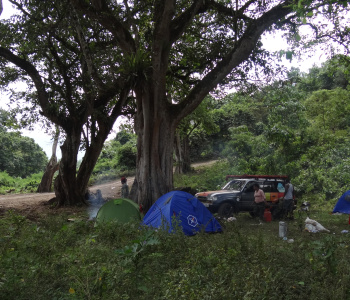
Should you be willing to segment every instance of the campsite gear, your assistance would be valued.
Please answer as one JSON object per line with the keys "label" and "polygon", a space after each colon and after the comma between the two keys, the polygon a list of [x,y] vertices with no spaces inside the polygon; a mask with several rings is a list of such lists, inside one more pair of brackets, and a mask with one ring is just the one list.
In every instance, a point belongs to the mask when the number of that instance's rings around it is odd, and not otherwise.
{"label": "campsite gear", "polygon": [[156,201],[145,215],[142,223],[145,225],[156,228],[161,228],[169,232],[173,232],[177,226],[187,235],[195,235],[198,231],[213,232],[221,232],[222,228],[220,224],[203,204],[195,197],[187,192],[179,191],[172,191],[162,196]]}
{"label": "campsite gear", "polygon": [[264,212],[264,220],[267,222],[271,222],[272,218],[270,210],[267,208],[266,208]]}
{"label": "campsite gear", "polygon": [[348,190],[339,198],[333,210],[333,213],[340,213],[349,214],[349,219],[348,224],[350,224],[350,190]]}
{"label": "campsite gear", "polygon": [[282,238],[286,237],[287,233],[287,223],[282,221],[280,221],[279,224],[279,237],[283,237]]}
{"label": "campsite gear", "polygon": [[333,213],[339,213],[350,214],[350,190],[348,190],[339,198],[333,210]]}
{"label": "campsite gear", "polygon": [[138,205],[132,201],[128,199],[121,198],[117,199],[111,200],[104,204],[99,210],[96,217],[96,224],[99,224],[105,222],[113,221],[117,221],[121,223],[126,223],[135,220],[140,221],[142,218]]}
{"label": "campsite gear", "polygon": [[327,232],[329,233],[330,231],[321,225],[321,224],[314,220],[307,217],[305,221],[305,230],[315,233],[320,232]]}

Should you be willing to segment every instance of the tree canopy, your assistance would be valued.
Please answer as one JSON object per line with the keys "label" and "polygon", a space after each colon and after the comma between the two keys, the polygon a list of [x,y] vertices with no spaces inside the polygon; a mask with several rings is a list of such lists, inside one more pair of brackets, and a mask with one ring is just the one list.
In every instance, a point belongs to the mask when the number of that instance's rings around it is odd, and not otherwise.
{"label": "tree canopy", "polygon": [[5,110],[0,109],[0,171],[6,172],[13,177],[21,177],[23,178],[35,173],[38,173],[43,171],[47,162],[47,158],[46,155],[39,145],[35,143],[34,139],[27,137],[23,137],[20,132],[7,130],[15,121]]}
{"label": "tree canopy", "polygon": [[[88,180],[103,144],[116,118],[122,114],[133,114],[135,121],[135,131],[138,137],[137,172],[131,193],[134,200],[145,205],[146,209],[161,195],[172,189],[173,173],[173,145],[176,127],[188,115],[193,112],[208,94],[219,85],[236,85],[258,66],[266,73],[270,71],[269,56],[262,46],[261,37],[264,32],[276,30],[288,30],[296,41],[300,41],[299,26],[307,23],[317,31],[321,26],[317,23],[320,16],[331,18],[334,24],[342,24],[340,18],[348,9],[345,1],[260,1],[184,0],[127,1],[93,0],[35,1],[10,0],[22,14],[0,24],[2,43],[0,49],[0,64],[2,84],[6,85],[18,79],[26,80],[29,90],[22,96],[52,122],[60,126],[67,136],[62,146],[62,159],[55,191],[62,203],[73,203],[83,198]],[[76,159],[81,140],[83,134],[86,153],[77,175],[75,175]],[[339,32],[344,29],[337,25]]]}

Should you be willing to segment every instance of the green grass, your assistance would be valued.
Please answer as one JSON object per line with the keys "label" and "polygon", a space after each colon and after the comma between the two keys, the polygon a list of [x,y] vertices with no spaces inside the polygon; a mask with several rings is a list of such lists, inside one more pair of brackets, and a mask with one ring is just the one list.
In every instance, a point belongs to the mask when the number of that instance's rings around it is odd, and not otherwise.
{"label": "green grass", "polygon": [[[201,233],[193,237],[184,236],[181,232],[174,234],[142,228],[136,223],[125,225],[112,223],[97,227],[88,218],[88,213],[81,208],[55,210],[48,214],[24,215],[10,211],[0,217],[0,299],[19,300],[44,299],[158,299],[250,299],[254,300],[265,299],[318,299],[350,299],[350,233],[341,233],[350,229],[347,215],[330,215],[335,201],[324,202],[316,195],[311,195],[299,200],[299,205],[303,199],[311,202],[311,218],[321,223],[331,233],[309,233],[304,230],[305,215],[288,222],[288,240],[295,240],[291,244],[279,237],[279,221],[259,225],[246,213],[239,214],[236,221],[223,223],[225,232],[218,234]],[[209,189],[222,181],[225,174],[234,173],[223,161],[208,169],[195,169],[193,174],[175,178],[175,185]]]}
{"label": "green grass", "polygon": [[350,263],[349,257],[350,234],[342,234],[341,231],[350,229],[347,215],[334,216],[325,211],[312,211],[310,217],[316,220],[331,231],[331,233],[309,233],[300,229],[298,220],[288,222],[288,239],[295,239],[292,244],[278,237],[278,222],[274,221],[260,226],[246,214],[237,215],[237,221],[224,224],[225,230],[220,234],[200,234],[190,238],[180,233],[172,234],[147,230],[136,224],[123,225],[110,223],[96,228],[84,212],[72,215],[65,213],[37,218],[27,218],[11,211],[0,218],[0,299],[184,299],[350,299]]}

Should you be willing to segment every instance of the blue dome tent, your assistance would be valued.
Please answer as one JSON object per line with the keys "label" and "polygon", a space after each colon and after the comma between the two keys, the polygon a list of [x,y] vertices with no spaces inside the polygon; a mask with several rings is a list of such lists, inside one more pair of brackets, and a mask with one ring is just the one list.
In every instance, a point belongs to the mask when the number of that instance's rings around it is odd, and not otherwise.
{"label": "blue dome tent", "polygon": [[171,233],[174,229],[177,223],[186,235],[193,235],[202,230],[206,232],[221,232],[222,228],[220,224],[203,204],[195,197],[187,192],[179,191],[172,191],[162,196],[154,203],[145,216],[142,223],[145,225],[156,228],[162,228],[166,229]]}
{"label": "blue dome tent", "polygon": [[348,190],[339,198],[333,210],[333,213],[339,213],[350,214],[350,190]]}

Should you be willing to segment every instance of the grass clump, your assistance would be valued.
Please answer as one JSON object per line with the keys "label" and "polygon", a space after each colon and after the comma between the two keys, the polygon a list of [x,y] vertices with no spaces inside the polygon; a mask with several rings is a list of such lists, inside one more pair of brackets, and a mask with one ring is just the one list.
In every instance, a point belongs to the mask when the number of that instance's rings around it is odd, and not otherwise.
{"label": "grass clump", "polygon": [[320,233],[314,234],[299,230],[298,221],[288,221],[288,239],[294,239],[293,244],[278,237],[278,222],[265,223],[261,226],[247,214],[239,214],[235,222],[224,224],[225,230],[220,234],[210,234],[200,233],[192,237],[184,236],[180,230],[172,234],[141,227],[138,223],[120,224],[111,222],[96,228],[83,211],[80,215],[71,216],[67,214],[45,216],[32,221],[18,213],[9,211],[0,218],[0,299],[302,299],[349,299],[350,291],[350,282],[348,253],[350,244],[349,235],[340,233],[343,229],[348,229],[347,216],[332,216],[322,211],[314,211],[310,217],[318,221],[332,232],[330,234]]}

